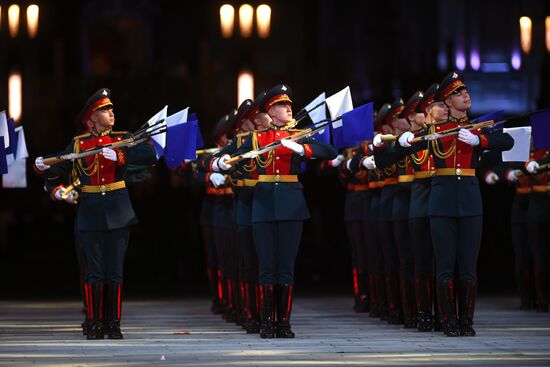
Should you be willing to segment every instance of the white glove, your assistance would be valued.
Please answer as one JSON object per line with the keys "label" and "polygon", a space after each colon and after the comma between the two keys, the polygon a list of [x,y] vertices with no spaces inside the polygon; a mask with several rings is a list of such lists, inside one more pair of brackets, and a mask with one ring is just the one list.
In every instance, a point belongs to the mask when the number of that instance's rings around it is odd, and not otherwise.
{"label": "white glove", "polygon": [[373,139],[373,145],[376,147],[380,147],[385,143],[382,140],[382,134],[377,134]]}
{"label": "white glove", "polygon": [[301,155],[304,155],[305,151],[304,147],[300,144],[288,139],[284,139],[280,140],[282,145],[287,148]]}
{"label": "white glove", "polygon": [[508,171],[506,179],[511,182],[514,182],[518,180],[518,173],[522,171],[515,169],[514,170],[510,170]]}
{"label": "white glove", "polygon": [[216,188],[222,186],[225,182],[225,177],[223,174],[217,173],[211,173],[209,177],[209,179],[213,184]]}
{"label": "white glove", "polygon": [[107,147],[105,147],[102,149],[102,153],[104,157],[105,158],[112,161],[117,161],[117,156],[116,152],[112,149]]}
{"label": "white glove", "polygon": [[35,160],[35,164],[36,168],[40,171],[44,171],[50,168],[50,165],[47,165],[43,163],[43,157],[37,157]]}
{"label": "white glove", "polygon": [[215,160],[212,165],[212,167],[215,172],[219,172],[221,170],[225,171],[229,170],[232,166],[232,165],[225,163],[225,162],[231,158],[229,154],[226,154],[221,157],[216,159]]}
{"label": "white glove", "polygon": [[469,145],[474,146],[478,145],[480,142],[480,140],[478,136],[470,132],[469,130],[465,129],[460,129],[459,131],[458,140],[459,140]]}
{"label": "white glove", "polygon": [[414,137],[414,135],[412,132],[408,131],[406,132],[405,132],[400,136],[398,140],[399,144],[403,147],[409,147],[411,146],[411,142]]}
{"label": "white glove", "polygon": [[344,161],[345,157],[342,155],[338,155],[335,159],[331,160],[330,163],[332,167],[337,167]]}
{"label": "white glove", "polygon": [[485,175],[485,182],[490,185],[492,185],[496,183],[499,179],[499,176],[494,172],[490,172]]}
{"label": "white glove", "polygon": [[64,186],[60,186],[54,193],[54,198],[60,201],[66,200],[62,196],[62,194],[65,189],[65,187]]}
{"label": "white glove", "polygon": [[539,169],[539,164],[535,161],[531,161],[527,164],[526,168],[529,173],[533,174],[537,173],[538,167]]}
{"label": "white glove", "polygon": [[74,191],[71,191],[64,200],[68,203],[72,205],[76,205],[77,203],[77,198]]}
{"label": "white glove", "polygon": [[367,158],[363,159],[362,164],[366,169],[371,170],[376,169],[376,166],[374,156],[368,156]]}

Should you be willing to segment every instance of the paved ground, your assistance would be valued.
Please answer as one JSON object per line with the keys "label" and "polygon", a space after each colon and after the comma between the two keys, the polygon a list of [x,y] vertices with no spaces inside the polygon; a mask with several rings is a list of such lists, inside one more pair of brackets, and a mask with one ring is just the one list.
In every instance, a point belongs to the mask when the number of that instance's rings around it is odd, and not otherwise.
{"label": "paved ground", "polygon": [[296,299],[292,326],[298,337],[293,340],[263,340],[255,335],[248,335],[236,326],[222,321],[220,317],[209,314],[207,299],[191,299],[168,301],[130,301],[125,304],[123,328],[126,339],[119,341],[106,340],[86,341],[80,333],[80,304],[76,302],[24,302],[8,301],[0,302],[0,366],[146,366],[176,366],[185,365],[208,366],[279,366],[396,365],[487,366],[491,365],[534,366],[550,365],[550,315],[516,310],[516,301],[510,298],[480,298],[476,316],[477,337],[447,338],[438,333],[421,333],[402,329],[351,311],[351,299],[339,297],[309,297]]}

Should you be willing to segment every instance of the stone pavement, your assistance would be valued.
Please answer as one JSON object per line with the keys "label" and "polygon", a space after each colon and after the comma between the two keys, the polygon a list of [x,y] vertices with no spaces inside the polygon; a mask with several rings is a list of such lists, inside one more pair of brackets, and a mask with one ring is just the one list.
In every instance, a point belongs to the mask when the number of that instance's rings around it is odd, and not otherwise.
{"label": "stone pavement", "polygon": [[0,302],[0,366],[179,366],[183,365],[206,366],[338,366],[342,365],[363,366],[371,365],[390,366],[492,366],[496,365],[519,366],[537,366],[550,365],[550,315],[516,310],[516,300],[505,297],[480,297],[475,320],[478,337],[446,338],[440,333],[422,333],[402,329],[351,311],[351,298],[336,297],[305,297],[296,299],[292,322],[298,338],[263,340],[256,335],[248,335],[237,326],[224,322],[221,317],[208,313],[209,301],[204,299],[128,301],[124,305],[123,324],[124,340],[118,341],[107,340],[87,341],[81,334],[79,326],[81,319],[79,302],[52,302],[6,301]]}

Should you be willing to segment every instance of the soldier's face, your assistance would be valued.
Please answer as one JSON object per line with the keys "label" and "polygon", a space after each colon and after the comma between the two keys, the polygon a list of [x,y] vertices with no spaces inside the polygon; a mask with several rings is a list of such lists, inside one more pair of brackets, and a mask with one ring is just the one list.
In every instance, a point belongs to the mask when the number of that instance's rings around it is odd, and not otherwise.
{"label": "soldier's face", "polygon": [[446,98],[447,104],[449,107],[463,112],[468,111],[471,107],[471,99],[468,91],[466,88],[462,88],[461,90],[456,93],[452,94]]}
{"label": "soldier's face", "polygon": [[258,113],[252,117],[252,122],[254,123],[256,131],[257,130],[264,130],[268,128],[270,123],[272,120],[271,118],[268,114],[263,112]]}
{"label": "soldier's face", "polygon": [[391,125],[394,131],[402,132],[407,131],[410,129],[410,125],[406,118],[397,118],[395,119],[393,119]]}
{"label": "soldier's face", "polygon": [[431,116],[434,121],[438,122],[442,122],[448,120],[449,110],[445,104],[446,103],[440,102],[433,102],[435,103],[430,104],[428,108],[428,112]]}
{"label": "soldier's face", "polygon": [[241,127],[241,130],[247,132],[253,131],[255,127],[253,123],[248,119],[243,119]]}
{"label": "soldier's face", "polygon": [[278,126],[282,126],[291,121],[292,119],[292,107],[290,103],[277,103],[272,106],[268,109],[268,114],[272,119],[274,124]]}
{"label": "soldier's face", "polygon": [[411,123],[411,125],[413,125],[416,127],[421,127],[424,125],[425,121],[425,115],[422,113],[418,113],[414,112],[409,115],[408,119]]}
{"label": "soldier's face", "polygon": [[106,109],[100,109],[95,111],[90,118],[94,125],[95,131],[103,131],[110,128],[114,125],[115,121],[115,117],[114,115],[113,108],[108,108]]}

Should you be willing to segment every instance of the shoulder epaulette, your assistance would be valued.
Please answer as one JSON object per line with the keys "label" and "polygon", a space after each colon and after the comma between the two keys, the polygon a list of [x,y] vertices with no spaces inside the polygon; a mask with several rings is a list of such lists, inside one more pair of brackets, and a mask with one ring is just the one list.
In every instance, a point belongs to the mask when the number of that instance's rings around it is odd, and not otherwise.
{"label": "shoulder epaulette", "polygon": [[126,134],[129,132],[127,131],[112,131],[111,134]]}
{"label": "shoulder epaulette", "polygon": [[78,139],[90,136],[92,134],[89,132],[82,134],[74,137],[74,139]]}
{"label": "shoulder epaulette", "polygon": [[237,134],[237,137],[242,137],[247,136],[252,132],[244,132]]}

